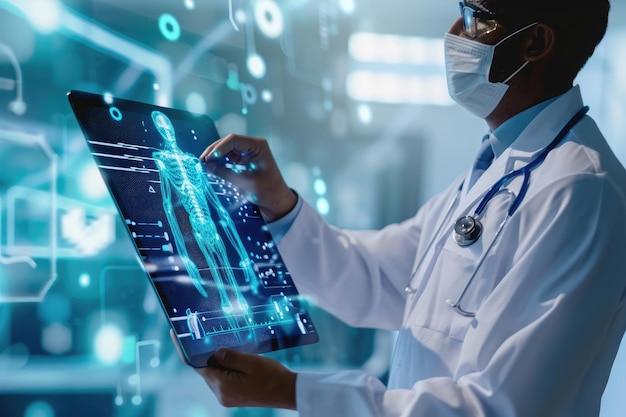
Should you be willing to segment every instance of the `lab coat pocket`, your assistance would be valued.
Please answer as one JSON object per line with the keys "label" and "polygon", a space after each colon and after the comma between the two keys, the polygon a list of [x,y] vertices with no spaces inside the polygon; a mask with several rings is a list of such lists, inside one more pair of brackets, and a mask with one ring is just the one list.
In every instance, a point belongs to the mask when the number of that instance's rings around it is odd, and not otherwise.
{"label": "lab coat pocket", "polygon": [[480,255],[477,251],[460,247],[455,244],[447,245],[442,250],[430,276],[428,283],[416,306],[414,317],[419,325],[459,340],[463,340],[468,329],[477,324],[473,318],[462,315],[454,308],[449,305],[448,300],[459,303],[462,309],[473,313],[477,312],[494,287],[495,281],[489,277],[489,255],[476,273],[470,284],[459,302],[459,296],[478,265]]}

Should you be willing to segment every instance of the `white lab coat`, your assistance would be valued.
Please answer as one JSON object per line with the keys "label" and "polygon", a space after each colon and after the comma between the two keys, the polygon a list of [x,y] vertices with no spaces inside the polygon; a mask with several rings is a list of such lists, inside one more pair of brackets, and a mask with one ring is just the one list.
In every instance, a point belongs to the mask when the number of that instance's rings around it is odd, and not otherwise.
{"label": "white lab coat", "polygon": [[[423,206],[415,217],[378,231],[343,231],[329,225],[306,203],[278,247],[300,291],[311,295],[319,305],[351,325],[387,329],[399,329],[388,388],[376,378],[355,370],[330,373],[299,373],[297,380],[297,405],[301,416],[346,417],[390,416],[397,417],[481,416],[506,417],[587,417],[598,416],[601,396],[626,325],[624,260],[626,256],[626,172],[607,145],[592,119],[586,116],[532,173],[528,193],[481,267],[461,304],[464,309],[477,312],[475,318],[462,317],[444,302],[458,296],[477,260],[504,217],[508,199],[499,195],[489,205],[483,220],[485,229],[480,240],[470,247],[460,248],[452,239],[452,223],[458,217],[472,212],[488,188],[505,174],[530,162],[583,105],[578,86],[573,88],[541,112],[512,145],[498,157],[468,193],[463,192],[441,235],[429,251],[424,253],[463,177]],[[411,284],[417,291],[413,296],[404,292],[414,266],[423,260]],[[521,179],[517,179],[508,187],[517,193]]]}

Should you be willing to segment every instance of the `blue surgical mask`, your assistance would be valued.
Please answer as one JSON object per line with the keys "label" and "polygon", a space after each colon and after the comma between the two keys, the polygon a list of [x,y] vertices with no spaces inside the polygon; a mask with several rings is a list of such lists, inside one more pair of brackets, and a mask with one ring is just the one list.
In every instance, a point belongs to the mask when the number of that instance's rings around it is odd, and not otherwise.
{"label": "blue surgical mask", "polygon": [[504,81],[495,83],[489,81],[489,76],[496,47],[517,34],[537,24],[536,21],[509,35],[494,45],[485,44],[455,35],[447,33],[444,40],[444,47],[448,88],[451,98],[459,104],[480,118],[485,118],[495,110],[509,88],[508,82],[524,68],[529,62],[527,61]]}

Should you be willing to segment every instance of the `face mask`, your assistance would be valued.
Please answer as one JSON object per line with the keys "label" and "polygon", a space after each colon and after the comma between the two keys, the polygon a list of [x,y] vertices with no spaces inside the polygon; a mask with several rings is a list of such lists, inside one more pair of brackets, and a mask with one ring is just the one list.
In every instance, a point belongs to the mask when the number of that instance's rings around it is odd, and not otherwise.
{"label": "face mask", "polygon": [[494,83],[489,81],[489,76],[496,47],[513,36],[537,24],[533,23],[509,35],[494,45],[489,45],[447,33],[444,40],[444,44],[447,80],[449,93],[452,99],[480,118],[486,118],[499,104],[509,87],[507,83],[525,67],[529,62],[527,61],[503,82]]}

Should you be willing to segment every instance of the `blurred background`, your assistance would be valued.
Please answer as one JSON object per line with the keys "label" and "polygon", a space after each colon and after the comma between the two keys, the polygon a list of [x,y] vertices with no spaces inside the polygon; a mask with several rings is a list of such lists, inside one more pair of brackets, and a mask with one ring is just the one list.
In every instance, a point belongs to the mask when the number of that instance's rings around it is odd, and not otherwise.
{"label": "blurred background", "polygon": [[[67,102],[66,92],[77,89],[173,107],[213,117],[222,135],[231,132],[267,137],[289,184],[333,223],[346,228],[375,228],[410,217],[422,203],[469,167],[487,125],[452,103],[447,94],[443,64],[443,35],[459,14],[456,0],[0,0],[0,417],[45,417],[76,416],[278,417],[295,415],[281,410],[222,409],[198,375],[181,364],[170,341],[165,316],[135,256],[130,239],[121,223]],[[626,50],[626,0],[614,0],[608,35],[579,77],[586,103],[621,161],[626,162]],[[295,369],[364,369],[385,381],[394,333],[348,327],[315,306],[311,299],[309,309],[320,334],[319,344],[269,354]],[[626,347],[620,352],[603,399],[602,417],[622,417],[626,382]]]}

